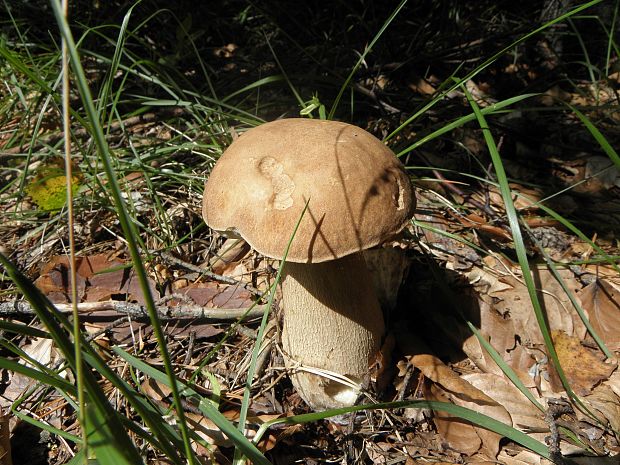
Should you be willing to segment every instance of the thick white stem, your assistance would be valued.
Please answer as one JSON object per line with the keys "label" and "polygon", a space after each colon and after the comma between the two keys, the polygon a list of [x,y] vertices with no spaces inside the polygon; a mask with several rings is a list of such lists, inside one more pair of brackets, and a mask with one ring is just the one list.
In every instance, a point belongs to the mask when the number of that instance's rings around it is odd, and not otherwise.
{"label": "thick white stem", "polygon": [[378,353],[384,331],[383,315],[374,291],[372,280],[361,254],[354,254],[337,260],[315,264],[286,263],[282,292],[284,315],[282,342],[284,352],[290,357],[289,365],[294,371],[292,381],[300,396],[315,410],[343,407],[353,405],[359,393],[359,389],[307,371],[323,370],[345,376],[359,386],[368,378],[370,365]]}

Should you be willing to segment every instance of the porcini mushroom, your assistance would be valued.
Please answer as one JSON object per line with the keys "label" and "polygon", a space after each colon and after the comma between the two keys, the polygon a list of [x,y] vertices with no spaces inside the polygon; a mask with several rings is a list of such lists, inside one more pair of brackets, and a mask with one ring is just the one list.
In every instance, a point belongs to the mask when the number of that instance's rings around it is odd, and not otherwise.
{"label": "porcini mushroom", "polygon": [[257,252],[280,260],[300,217],[300,225],[290,247],[283,270],[282,295],[284,314],[282,345],[289,367],[293,370],[292,381],[300,396],[315,410],[353,405],[379,349],[384,331],[384,320],[361,251],[378,245],[399,233],[412,215],[414,204],[410,182],[400,162],[382,142],[361,128],[341,122],[307,119],[282,119],[249,130],[232,143],[215,165],[205,186],[203,202],[203,216],[210,227],[218,231],[243,237]]}

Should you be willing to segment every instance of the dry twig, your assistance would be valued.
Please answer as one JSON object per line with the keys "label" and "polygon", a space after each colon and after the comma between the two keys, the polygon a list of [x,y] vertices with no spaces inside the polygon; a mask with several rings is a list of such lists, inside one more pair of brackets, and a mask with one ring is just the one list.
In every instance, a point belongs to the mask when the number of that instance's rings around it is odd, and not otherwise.
{"label": "dry twig", "polygon": [[[243,318],[254,318],[262,316],[268,305],[256,305],[250,308],[209,308],[196,305],[188,305],[184,304],[176,306],[156,306],[158,314],[161,319],[174,319],[189,318],[225,321]],[[103,314],[103,312],[111,312],[128,315],[137,320],[143,319],[148,321],[148,314],[146,308],[140,304],[118,301],[106,301],[102,302],[87,302],[78,304],[78,310],[83,317],[93,316],[100,317],[117,317],[117,315]],[[28,302],[24,301],[13,301],[11,302],[0,302],[0,317],[12,317],[36,314]],[[54,304],[58,311],[69,314],[71,310],[71,304]]]}

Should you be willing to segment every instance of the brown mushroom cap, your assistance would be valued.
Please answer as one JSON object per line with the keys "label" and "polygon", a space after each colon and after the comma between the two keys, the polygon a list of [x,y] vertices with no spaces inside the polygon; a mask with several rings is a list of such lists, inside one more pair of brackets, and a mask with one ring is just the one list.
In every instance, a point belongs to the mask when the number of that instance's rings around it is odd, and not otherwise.
{"label": "brown mushroom cap", "polygon": [[282,119],[249,130],[232,143],[216,164],[205,186],[203,202],[203,215],[207,224],[214,230],[239,233],[257,252],[280,260],[307,202],[308,207],[291,245],[287,260],[302,263],[316,263],[331,260],[378,245],[402,230],[411,216],[414,204],[410,182],[401,163],[383,143],[363,129],[341,122],[307,119]]}

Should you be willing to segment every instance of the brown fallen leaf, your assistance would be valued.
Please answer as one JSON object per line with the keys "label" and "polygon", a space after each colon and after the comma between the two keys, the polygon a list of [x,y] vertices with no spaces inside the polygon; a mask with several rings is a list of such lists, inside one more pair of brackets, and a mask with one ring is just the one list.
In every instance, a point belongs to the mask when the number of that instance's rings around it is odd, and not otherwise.
{"label": "brown fallen leaf", "polygon": [[[607,380],[616,369],[618,365],[603,362],[595,353],[581,344],[580,339],[569,335],[562,331],[552,331],[552,337],[559,361],[573,390],[579,395],[585,396],[591,393],[593,388],[603,381]],[[554,387],[561,391],[561,383],[555,379]]]}
{"label": "brown fallen leaf", "polygon": [[418,93],[422,95],[430,95],[434,94],[436,90],[433,86],[429,81],[422,78],[414,78],[412,82],[408,86],[413,92]]}
{"label": "brown fallen leaf", "polygon": [[588,312],[590,322],[597,333],[605,343],[610,350],[615,351],[620,350],[620,290],[607,280],[601,279],[593,282],[584,288],[578,295],[582,303],[583,308]]}
{"label": "brown fallen leaf", "polygon": [[[526,429],[535,430],[548,430],[547,425],[543,417],[544,414],[522,393],[507,379],[494,374],[480,373],[462,374],[462,378],[469,382],[473,386],[483,392],[488,393],[490,397],[505,408],[512,420],[512,424],[517,428],[522,430]],[[532,393],[539,402],[543,403],[533,390]],[[535,437],[539,440],[544,439],[538,436]]]}
{"label": "brown fallen leaf", "polygon": [[[436,357],[425,354],[411,356],[411,363],[416,367],[429,379],[435,383],[428,392],[430,396],[439,400],[448,399],[453,403],[484,414],[504,423],[512,426],[512,420],[506,409],[493,399],[457,374]],[[449,444],[457,450],[464,451],[469,455],[479,451],[489,458],[494,459],[499,451],[499,443],[501,436],[493,432],[475,426],[458,418],[451,417],[447,414],[436,412],[435,422],[439,430],[443,432],[443,436]],[[478,436],[478,442],[474,437]]]}
{"label": "brown fallen leaf", "polygon": [[615,393],[611,387],[605,384],[601,384],[595,388],[591,394],[582,399],[601,414],[596,416],[601,420],[603,424],[607,424],[615,431],[620,431],[620,397]]}
{"label": "brown fallen leaf", "polygon": [[[472,455],[479,451],[482,445],[482,441],[472,424],[442,411],[434,411],[433,421],[444,443],[444,446],[468,456]],[[449,395],[438,386],[433,384],[425,388],[424,396],[426,399],[446,402],[450,402]]]}
{"label": "brown fallen leaf", "polygon": [[212,300],[212,305],[215,307],[238,308],[249,308],[254,303],[253,298],[253,294],[244,288],[237,286],[230,285],[218,287],[220,291]]}
{"label": "brown fallen leaf", "polygon": [[238,262],[244,258],[250,250],[250,246],[246,242],[241,239],[233,238],[227,238],[220,248],[213,254],[209,261],[209,268],[215,273],[222,275],[229,275],[231,270],[235,267]]}
{"label": "brown fallen leaf", "polygon": [[207,306],[220,291],[217,283],[209,281],[205,282],[200,282],[190,283],[186,286],[178,291],[179,294],[186,296],[197,305],[202,306]]}
{"label": "brown fallen leaf", "polygon": [[[549,326],[552,330],[563,330],[566,334],[575,335],[582,339],[585,335],[586,329],[576,312],[572,308],[572,304],[562,288],[551,272],[544,267],[540,266],[532,268],[535,284],[539,292],[539,298],[545,311]],[[496,311],[515,322],[515,334],[519,335],[522,340],[542,347],[544,343],[529,296],[526,286],[514,277],[509,275],[501,279],[513,286],[512,290],[496,293],[490,296],[500,300],[494,306]],[[559,270],[560,276],[569,290],[574,291],[581,288],[570,270]],[[494,334],[489,331],[484,331],[488,334]]]}
{"label": "brown fallen leaf", "polygon": [[500,280],[498,274],[486,268],[474,266],[466,275],[471,285],[479,292],[486,294],[496,294],[500,292],[512,289],[513,285]]}
{"label": "brown fallen leaf", "polygon": [[[472,335],[463,342],[463,350],[470,360],[484,373],[492,373],[501,377],[501,370],[483,347],[478,339],[475,335]],[[485,339],[488,339],[485,334]]]}
{"label": "brown fallen leaf", "polygon": [[[135,275],[131,269],[118,269],[112,271],[94,275],[88,282],[88,286],[84,298],[85,301],[119,300],[134,301],[141,304],[145,303],[142,290]],[[148,282],[152,295],[156,297],[159,295],[155,283],[152,279],[148,278]]]}
{"label": "brown fallen leaf", "polygon": [[[544,343],[527,289],[518,276],[510,273],[519,273],[511,265],[493,257],[486,257],[484,269],[472,269],[468,276],[475,291],[478,302],[480,319],[479,326],[480,332],[487,337],[503,359],[523,378],[534,367],[535,361],[530,355],[531,350],[540,350],[544,348]],[[577,314],[572,308],[572,304],[559,284],[548,270],[540,266],[533,268],[536,285],[540,289],[539,296],[547,315],[548,322],[552,329],[563,330],[568,334],[585,337],[585,327]],[[467,340],[463,349],[482,370],[488,372],[497,372],[497,368],[491,364],[475,340]],[[581,287],[570,270],[561,270],[560,275],[568,289],[573,292]]]}
{"label": "brown fallen leaf", "polygon": [[615,371],[605,383],[606,384],[613,390],[618,397],[620,397],[620,370]]}
{"label": "brown fallen leaf", "polygon": [[162,401],[170,396],[172,391],[171,388],[164,384],[159,382],[152,378],[146,378],[141,385],[142,392],[149,398],[156,401]]}
{"label": "brown fallen leaf", "polygon": [[[79,302],[89,301],[118,300],[134,301],[144,305],[143,293],[131,268],[124,267],[125,262],[118,259],[110,259],[104,253],[90,256],[76,258],[76,272]],[[34,284],[55,303],[65,303],[70,301],[69,274],[68,256],[55,256],[47,263],[42,266],[39,277]],[[158,292],[154,280],[148,279],[152,295],[157,296]]]}
{"label": "brown fallen leaf", "polygon": [[[34,283],[52,302],[57,303],[68,302],[70,293],[69,284],[68,260],[66,256],[55,256],[41,267],[40,274]],[[76,278],[76,284],[78,292],[78,298],[81,300],[84,294],[86,285],[86,278],[78,272]]]}

